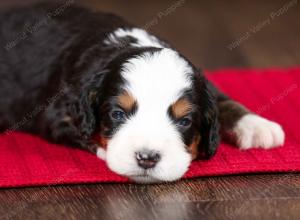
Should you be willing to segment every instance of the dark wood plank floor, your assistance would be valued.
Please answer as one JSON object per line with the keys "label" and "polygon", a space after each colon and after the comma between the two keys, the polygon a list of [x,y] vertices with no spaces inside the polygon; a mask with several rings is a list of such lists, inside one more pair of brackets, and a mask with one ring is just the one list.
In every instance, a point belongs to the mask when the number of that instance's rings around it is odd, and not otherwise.
{"label": "dark wood plank floor", "polygon": [[291,174],[276,175],[241,176],[206,178],[182,181],[175,183],[159,185],[102,184],[92,185],[47,187],[37,188],[2,190],[0,194],[0,218],[8,219],[113,219],[138,220],[142,219],[153,220],[170,219],[174,220],[181,219],[240,219],[244,220],[251,219],[299,219],[300,213],[300,178]]}
{"label": "dark wood plank floor", "polygon": [[[300,174],[267,174],[265,175],[254,175],[202,178],[161,185],[105,184],[26,188],[22,189],[0,189],[0,219],[117,219],[262,219],[300,219]],[[164,1],[154,0],[150,1],[128,0],[83,0],[78,2],[96,10],[111,11],[122,15],[132,22],[153,32],[168,40],[197,65],[207,69],[214,69],[228,67],[286,67],[300,64],[300,6],[297,0],[288,1],[268,0],[263,1],[255,0],[248,1],[244,0],[221,1],[173,0]],[[1,0],[0,7],[5,7],[24,4],[29,4],[32,0]]]}

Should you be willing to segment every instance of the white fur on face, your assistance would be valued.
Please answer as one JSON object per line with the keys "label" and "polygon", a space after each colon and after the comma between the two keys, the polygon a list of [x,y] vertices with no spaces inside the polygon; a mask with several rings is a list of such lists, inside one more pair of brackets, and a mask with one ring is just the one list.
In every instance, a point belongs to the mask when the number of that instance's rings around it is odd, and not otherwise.
{"label": "white fur on face", "polygon": [[247,114],[240,119],[237,124],[233,130],[237,138],[237,142],[238,146],[242,149],[259,148],[269,149],[275,147],[283,145],[285,137],[284,132],[279,124],[276,123],[263,118],[257,115],[253,114]]}
{"label": "white fur on face", "polygon": [[96,153],[97,157],[105,161],[106,159],[106,153],[105,149],[101,148],[98,148]]}
{"label": "white fur on face", "polygon": [[[164,49],[153,54],[147,54],[130,60],[125,64],[121,74],[125,80],[124,89],[132,95],[136,100],[138,108],[136,113],[120,127],[114,135],[108,142],[106,156],[106,161],[110,169],[121,175],[127,176],[137,181],[143,182],[173,181],[182,177],[187,170],[192,160],[191,155],[186,150],[185,145],[180,134],[169,117],[168,112],[169,107],[179,99],[185,89],[191,88],[192,84],[189,78],[192,71],[187,62],[179,57],[177,53],[169,49]],[[150,169],[143,169],[138,166],[136,159],[136,152],[147,150],[158,152],[161,158],[155,167]]]}

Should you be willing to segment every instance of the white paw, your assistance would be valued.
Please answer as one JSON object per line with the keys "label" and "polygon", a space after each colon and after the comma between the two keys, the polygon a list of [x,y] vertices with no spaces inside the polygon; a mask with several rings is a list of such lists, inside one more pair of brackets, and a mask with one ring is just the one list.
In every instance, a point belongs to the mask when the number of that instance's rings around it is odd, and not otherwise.
{"label": "white paw", "polygon": [[285,137],[284,131],[280,125],[274,122],[268,120],[256,115],[252,114],[247,114],[240,119],[237,123],[233,130],[236,137],[238,146],[242,149],[259,148],[268,149],[279,146],[283,145]]}
{"label": "white paw", "polygon": [[97,150],[97,157],[105,161],[106,159],[106,150],[102,148],[99,147]]}

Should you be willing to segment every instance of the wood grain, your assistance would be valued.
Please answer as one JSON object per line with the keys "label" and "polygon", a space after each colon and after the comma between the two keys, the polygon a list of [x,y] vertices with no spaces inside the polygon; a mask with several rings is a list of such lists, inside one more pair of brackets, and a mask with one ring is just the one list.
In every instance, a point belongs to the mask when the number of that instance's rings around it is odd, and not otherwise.
{"label": "wood grain", "polygon": [[257,175],[222,177],[208,178],[180,181],[175,183],[152,185],[122,184],[104,184],[48,187],[2,190],[0,194],[0,219],[100,219],[133,219],[225,219],[298,219],[300,215],[300,179],[298,174],[282,174],[280,175]]}
{"label": "wood grain", "polygon": [[[276,174],[271,175],[254,175],[202,178],[161,185],[105,184],[25,188],[21,189],[0,189],[0,219],[54,219],[58,220],[77,219],[128,219],[132,220],[139,219],[240,219],[244,220],[253,219],[300,219],[300,174]],[[159,13],[164,12],[178,1],[170,0],[158,1],[118,0],[77,0],[76,2],[96,10],[110,11],[121,15],[141,27],[146,27],[151,31],[168,40],[187,56],[195,65],[210,69],[229,67],[250,67],[291,66],[300,64],[300,8],[298,3],[276,19],[245,40],[237,47],[232,50],[228,49],[228,45],[243,36],[251,27],[264,21],[272,11],[276,11],[290,1],[271,0],[261,1],[257,0],[249,1],[240,0],[224,1],[211,0],[207,1],[186,0],[180,7],[155,22]],[[4,7],[30,3],[35,0],[1,0],[0,7]]]}

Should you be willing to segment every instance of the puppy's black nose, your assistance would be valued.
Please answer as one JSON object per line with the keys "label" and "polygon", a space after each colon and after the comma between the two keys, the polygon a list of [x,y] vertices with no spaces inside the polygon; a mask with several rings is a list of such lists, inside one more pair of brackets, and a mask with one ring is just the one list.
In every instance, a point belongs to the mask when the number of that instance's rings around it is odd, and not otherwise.
{"label": "puppy's black nose", "polygon": [[160,159],[160,157],[161,157],[159,153],[152,151],[141,151],[136,153],[136,159],[139,166],[145,169],[149,169],[155,167],[155,166]]}

